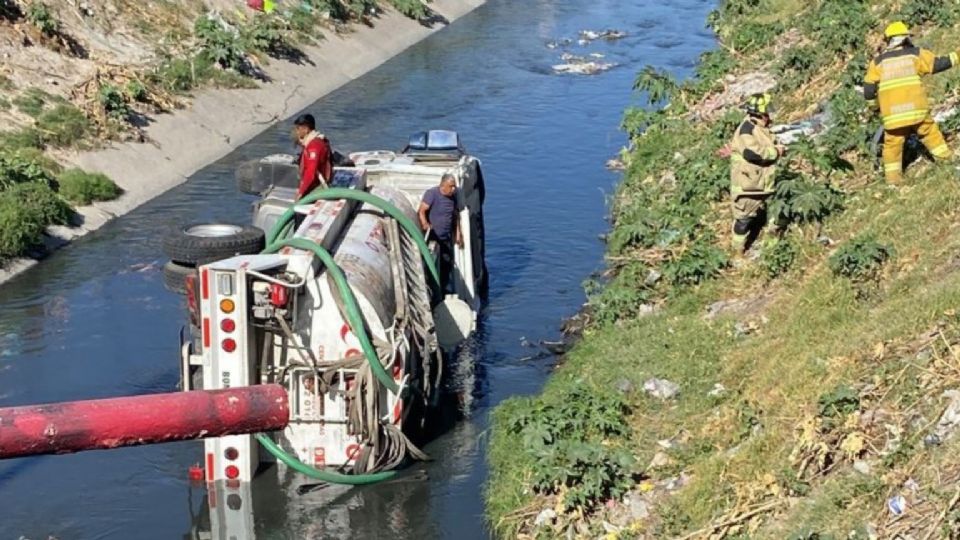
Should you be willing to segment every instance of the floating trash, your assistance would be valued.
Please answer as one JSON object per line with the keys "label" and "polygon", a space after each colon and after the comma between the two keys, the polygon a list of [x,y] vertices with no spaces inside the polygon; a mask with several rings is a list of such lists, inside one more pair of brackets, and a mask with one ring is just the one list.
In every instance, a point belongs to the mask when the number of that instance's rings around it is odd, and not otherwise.
{"label": "floating trash", "polygon": [[587,43],[601,39],[612,41],[621,39],[627,37],[627,33],[622,31],[609,29],[601,31],[584,30],[580,32],[580,43],[585,42]]}
{"label": "floating trash", "polygon": [[585,61],[575,61],[570,63],[554,65],[553,70],[557,73],[562,73],[584,75],[594,75],[608,71],[619,64],[614,63]]}

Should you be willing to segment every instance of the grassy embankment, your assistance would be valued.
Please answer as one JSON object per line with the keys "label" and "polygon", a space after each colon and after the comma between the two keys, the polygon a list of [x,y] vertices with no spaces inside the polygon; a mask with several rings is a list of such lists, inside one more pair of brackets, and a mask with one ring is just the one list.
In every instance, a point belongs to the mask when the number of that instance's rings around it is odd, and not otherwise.
{"label": "grassy embankment", "polygon": [[[108,177],[75,169],[64,171],[48,155],[91,148],[110,140],[147,138],[140,128],[145,117],[184,105],[183,97],[202,87],[249,87],[264,75],[260,66],[270,58],[297,61],[304,57],[300,47],[323,38],[323,31],[344,31],[351,23],[366,22],[379,5],[375,0],[309,0],[270,15],[235,12],[226,17],[204,12],[202,2],[185,6],[180,2],[118,2],[119,17],[131,20],[143,40],[156,46],[157,62],[143,66],[104,65],[93,79],[72,91],[69,97],[52,95],[36,87],[21,88],[0,71],[0,110],[12,112],[17,123],[0,132],[0,261],[29,253],[42,244],[43,233],[48,225],[69,223],[72,212],[70,204],[82,205],[115,198],[122,192]],[[46,46],[68,56],[86,54],[59,18],[58,7],[38,0],[0,0],[0,21],[21,25],[34,46]],[[431,13],[421,0],[389,0],[389,4],[411,18],[423,18]]]}
{"label": "grassy embankment", "polygon": [[[877,123],[855,88],[887,22],[902,15],[916,26],[917,42],[943,54],[960,47],[960,7],[953,2],[727,0],[711,19],[723,46],[703,57],[695,78],[680,85],[651,69],[639,74],[636,87],[649,95],[653,112],[631,109],[623,119],[634,146],[624,153],[629,166],[613,206],[607,259],[613,275],[603,288],[591,287],[588,330],[538,397],[509,400],[495,411],[490,452],[493,474],[487,489],[488,514],[499,536],[556,537],[572,529],[579,536],[682,538],[889,538],[904,530],[922,539],[960,535],[960,441],[935,437],[937,422],[949,402],[942,393],[960,386],[960,180],[952,164],[914,163],[904,188],[885,187],[868,144]],[[705,99],[724,91],[723,77],[760,69],[777,76],[780,121],[805,119],[826,102],[836,124],[818,139],[793,144],[770,212],[786,227],[781,240],[761,242],[756,259],[734,265],[725,252],[729,239],[728,164],[714,156],[742,117],[733,111],[703,116]],[[960,89],[960,68],[932,78],[928,86],[936,103],[955,102]],[[642,498],[650,509],[617,526],[603,525],[628,492]],[[679,395],[663,401],[642,388],[652,376],[678,383]],[[899,493],[908,501],[905,515],[895,519],[885,502]],[[532,520],[547,507],[559,514],[537,529]],[[659,306],[656,315],[640,316],[643,303]],[[955,134],[960,114],[945,121],[945,130]]]}

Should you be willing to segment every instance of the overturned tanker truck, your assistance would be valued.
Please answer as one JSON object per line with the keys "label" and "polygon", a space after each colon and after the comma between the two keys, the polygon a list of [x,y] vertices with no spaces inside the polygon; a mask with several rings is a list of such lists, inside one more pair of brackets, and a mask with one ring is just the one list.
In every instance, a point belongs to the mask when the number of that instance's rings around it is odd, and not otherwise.
{"label": "overturned tanker truck", "polygon": [[[437,405],[446,358],[473,332],[488,279],[484,262],[484,181],[479,160],[466,153],[456,132],[432,131],[414,134],[403,152],[359,152],[340,160],[328,185],[295,202],[297,169],[292,156],[274,156],[245,164],[236,172],[239,189],[262,196],[254,208],[253,225],[246,227],[218,224],[190,225],[165,240],[164,247],[171,260],[163,271],[169,289],[186,294],[190,324],[190,339],[181,338],[181,376],[183,391],[212,390],[260,385],[281,385],[289,398],[289,422],[281,432],[251,435],[229,435],[205,440],[204,462],[205,481],[250,481],[263,463],[278,461],[284,467],[324,481],[351,484],[372,483],[382,479],[409,458],[425,459],[410,438],[425,429],[431,408]],[[463,232],[463,247],[456,247],[452,275],[439,274],[438,249],[417,226],[416,210],[425,191],[437,185],[443,173],[452,173],[457,180],[458,225]]]}
{"label": "overturned tanker truck", "polygon": [[[181,392],[153,395],[0,409],[0,459],[205,438],[202,466],[190,470],[195,480],[205,482],[209,490],[211,527],[219,531],[253,531],[249,481],[274,462],[281,477],[351,485],[370,484],[389,478],[405,461],[427,458],[412,442],[430,430],[448,362],[474,330],[488,280],[485,263],[483,207],[485,190],[480,161],[465,152],[455,131],[431,131],[415,134],[402,152],[359,152],[341,160],[328,186],[295,201],[296,167],[290,156],[266,158],[241,167],[236,178],[242,190],[260,195],[251,226],[204,224],[186,226],[164,240],[164,247],[171,260],[163,269],[166,287],[185,295],[189,320],[180,338]],[[438,184],[445,172],[454,175],[457,185],[457,222],[463,234],[463,246],[455,248],[451,275],[440,275],[437,248],[416,225],[416,209],[425,191]]]}

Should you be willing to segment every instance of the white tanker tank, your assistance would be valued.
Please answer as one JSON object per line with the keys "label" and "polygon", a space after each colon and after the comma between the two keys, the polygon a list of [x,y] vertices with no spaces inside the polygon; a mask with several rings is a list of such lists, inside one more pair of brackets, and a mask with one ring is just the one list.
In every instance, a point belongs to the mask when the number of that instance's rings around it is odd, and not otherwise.
{"label": "white tanker tank", "polygon": [[[380,151],[350,155],[356,166],[337,168],[330,192],[352,195],[294,205],[292,189],[277,187],[265,194],[255,210],[254,225],[272,230],[281,217],[294,215],[295,232],[278,235],[296,243],[268,254],[238,256],[199,266],[195,281],[188,288],[197,341],[183,345],[184,390],[193,389],[190,373],[201,372],[204,390],[274,382],[287,386],[291,412],[288,427],[272,436],[279,448],[305,467],[363,475],[395,468],[411,457],[424,457],[409,440],[426,421],[426,412],[434,403],[447,355],[473,330],[487,281],[484,260],[483,204],[485,189],[479,161],[465,153],[455,132],[430,132],[416,135],[402,154]],[[453,275],[440,277],[451,282],[454,294],[446,294],[434,283],[430,268],[436,265],[436,246],[424,246],[415,211],[426,190],[439,184],[441,177],[449,172],[457,179],[458,224],[464,235],[464,247],[455,250]],[[215,438],[205,442],[207,481],[250,481],[262,462],[273,461],[250,435]],[[342,290],[317,252],[330,252],[334,266],[342,270],[348,289]],[[357,306],[362,324],[352,324],[350,306]],[[266,449],[284,463],[292,463],[267,445]],[[360,335],[367,335],[372,346],[364,348]],[[453,330],[438,337],[438,327]]]}

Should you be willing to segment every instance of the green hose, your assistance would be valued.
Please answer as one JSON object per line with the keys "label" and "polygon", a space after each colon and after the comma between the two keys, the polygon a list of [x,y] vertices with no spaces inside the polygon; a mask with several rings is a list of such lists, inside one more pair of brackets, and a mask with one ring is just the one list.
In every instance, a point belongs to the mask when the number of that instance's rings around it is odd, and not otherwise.
{"label": "green hose", "polygon": [[421,253],[436,284],[440,286],[440,275],[433,257],[420,229],[412,220],[391,203],[370,193],[358,190],[341,188],[318,188],[298,201],[280,216],[267,236],[267,245],[271,246],[280,238],[285,228],[292,220],[296,213],[295,206],[314,203],[319,200],[340,200],[345,199],[358,201],[370,204],[383,211],[399,223],[415,241]]}
{"label": "green hose", "polygon": [[329,483],[348,485],[367,485],[377,483],[391,478],[397,474],[395,471],[389,471],[371,474],[353,475],[346,475],[319,470],[303,463],[283,450],[270,438],[262,433],[255,436],[262,446],[279,460],[298,472],[310,477]]}
{"label": "green hose", "polygon": [[367,334],[360,308],[343,272],[335,262],[332,256],[325,248],[310,240],[302,238],[294,238],[277,242],[268,246],[264,252],[268,254],[275,253],[283,247],[290,247],[312,252],[320,259],[336,283],[342,296],[349,325],[360,342],[361,347],[375,377],[393,394],[398,394],[399,386],[385,370]]}
{"label": "green hose", "polygon": [[[283,247],[290,247],[312,252],[321,260],[337,285],[343,299],[349,324],[360,342],[361,347],[375,377],[395,395],[400,388],[385,370],[367,334],[362,315],[353,293],[342,271],[325,248],[313,241],[301,238],[277,240],[290,234],[295,210],[292,206],[278,220],[268,235],[268,246],[263,253],[268,254],[275,253]],[[439,286],[439,273],[432,255],[416,224],[389,202],[366,192],[340,188],[317,189],[299,201],[298,204],[308,204],[321,200],[350,199],[372,204],[394,218],[414,239],[434,279]],[[285,451],[265,434],[257,434],[256,439],[268,452],[291,468],[307,476],[329,483],[349,485],[367,485],[377,483],[395,476],[395,470],[371,474],[348,475],[326,472],[307,465]]]}

